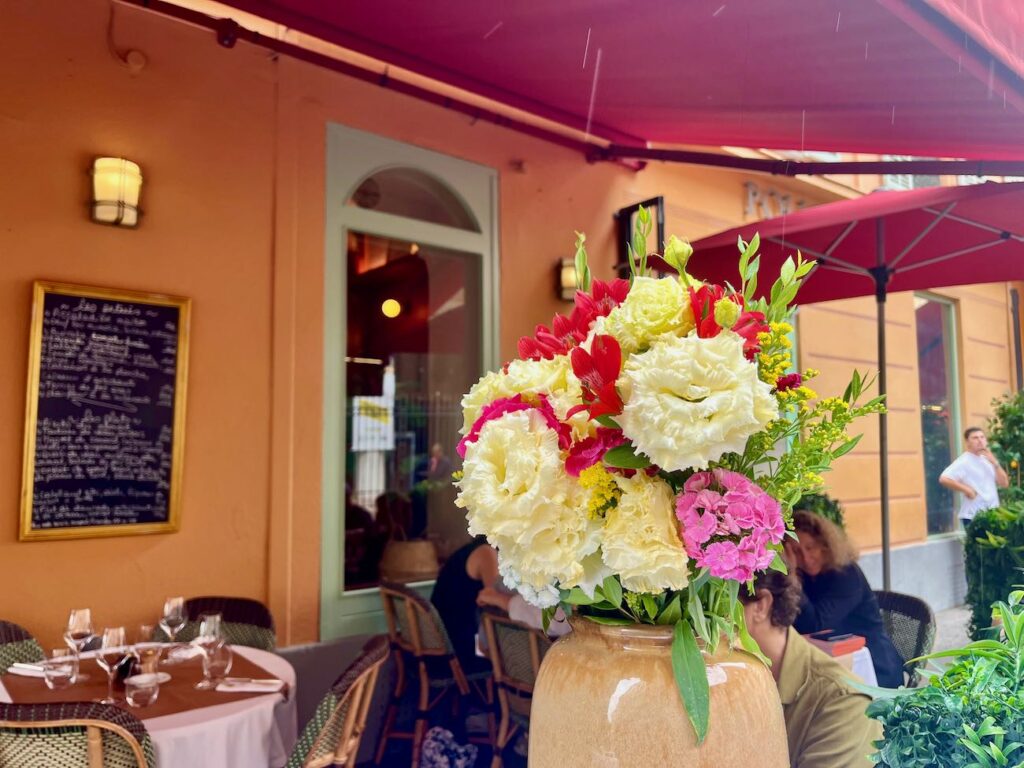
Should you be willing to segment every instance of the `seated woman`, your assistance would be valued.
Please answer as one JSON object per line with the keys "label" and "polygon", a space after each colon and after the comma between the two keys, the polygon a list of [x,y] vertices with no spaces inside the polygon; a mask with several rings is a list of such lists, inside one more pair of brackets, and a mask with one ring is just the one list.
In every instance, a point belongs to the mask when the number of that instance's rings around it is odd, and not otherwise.
{"label": "seated woman", "polygon": [[794,512],[794,526],[799,539],[799,546],[788,545],[796,561],[804,595],[803,604],[794,624],[797,631],[804,634],[830,629],[838,633],[849,633],[865,637],[871,656],[879,685],[893,689],[903,684],[903,660],[885,631],[876,597],[856,561],[856,551],[842,530],[829,520],[808,511],[798,510]]}
{"label": "seated woman", "polygon": [[479,620],[478,596],[485,587],[493,586],[498,579],[498,562],[496,550],[489,546],[484,536],[478,536],[451,555],[440,570],[431,595],[431,600],[444,624],[457,657],[467,672],[482,668],[489,668],[490,662],[476,654],[476,638]]}
{"label": "seated woman", "polygon": [[769,660],[782,703],[792,768],[866,768],[872,764],[868,756],[876,751],[871,743],[882,736],[881,723],[864,715],[870,698],[851,687],[847,681],[851,674],[835,660],[811,645],[792,628],[801,600],[799,582],[792,576],[768,570],[756,576],[754,596],[741,587],[739,598],[744,604],[744,615],[748,630]]}

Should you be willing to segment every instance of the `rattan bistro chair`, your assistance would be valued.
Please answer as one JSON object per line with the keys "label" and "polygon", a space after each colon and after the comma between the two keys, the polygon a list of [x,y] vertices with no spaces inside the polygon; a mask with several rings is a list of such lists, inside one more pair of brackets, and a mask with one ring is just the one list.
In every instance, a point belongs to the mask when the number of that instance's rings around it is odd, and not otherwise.
{"label": "rattan bistro chair", "polygon": [[12,622],[0,620],[0,674],[6,673],[12,664],[19,662],[28,663],[42,661],[46,656],[41,647],[32,635],[21,626]]}
{"label": "rattan bistro chair", "polygon": [[[489,669],[467,672],[457,658],[443,623],[432,603],[406,586],[391,582],[382,582],[380,592],[388,627],[388,634],[396,665],[396,681],[377,749],[376,764],[381,765],[389,739],[412,739],[412,768],[418,768],[423,743],[431,713],[452,693],[453,714],[458,718],[465,717],[467,704],[475,699],[487,711],[489,736],[485,743],[493,744],[494,728],[493,705],[493,679]],[[399,705],[408,681],[406,662],[411,662],[418,676],[419,690],[413,733],[395,731],[395,726]]]}
{"label": "rattan bistro chair", "polygon": [[388,639],[382,635],[371,639],[354,662],[340,675],[321,702],[312,718],[306,726],[285,768],[320,768],[324,766],[354,766],[356,761],[379,671],[389,653]]}
{"label": "rattan bistro chair", "polygon": [[502,752],[520,729],[528,730],[533,689],[542,659],[552,644],[551,640],[540,630],[512,620],[502,613],[488,608],[482,616],[488,647],[488,654],[493,666],[493,671],[500,711],[500,717],[491,766],[493,768],[502,768]]}
{"label": "rattan bistro chair", "polygon": [[67,702],[43,704],[0,704],[0,764],[6,768],[152,768],[156,766],[151,739],[141,722],[130,713],[118,707],[85,702]]}
{"label": "rattan bistro chair", "polygon": [[[188,599],[185,603],[185,609],[188,620],[174,639],[180,642],[189,642],[197,636],[200,626],[201,615],[211,613],[221,613],[224,636],[228,643],[270,651],[276,648],[276,639],[273,617],[265,605],[258,601],[246,598],[217,596],[203,596]],[[157,639],[163,640],[167,639],[162,631],[158,631]]]}
{"label": "rattan bistro chair", "polygon": [[936,635],[936,620],[933,611],[925,601],[915,596],[890,591],[875,591],[886,632],[894,644],[901,657],[906,661],[904,668],[907,687],[916,687],[920,677],[918,670],[920,663],[909,660],[931,653]]}

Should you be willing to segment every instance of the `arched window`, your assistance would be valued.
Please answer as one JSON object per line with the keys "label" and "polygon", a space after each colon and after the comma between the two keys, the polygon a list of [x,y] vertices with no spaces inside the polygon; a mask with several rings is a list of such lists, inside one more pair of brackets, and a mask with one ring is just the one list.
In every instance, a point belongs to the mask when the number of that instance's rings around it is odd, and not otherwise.
{"label": "arched window", "polygon": [[421,170],[410,167],[391,167],[375,171],[360,182],[346,201],[346,205],[473,232],[481,232],[480,227],[472,213],[460,198],[444,182]]}

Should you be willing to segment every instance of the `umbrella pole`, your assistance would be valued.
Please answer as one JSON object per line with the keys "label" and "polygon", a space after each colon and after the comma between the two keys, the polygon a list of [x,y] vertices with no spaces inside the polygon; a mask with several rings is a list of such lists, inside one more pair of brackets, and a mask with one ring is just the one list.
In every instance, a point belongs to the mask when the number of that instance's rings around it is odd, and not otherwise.
{"label": "umbrella pole", "polygon": [[[884,218],[879,218],[876,222],[876,246],[877,266],[870,270],[875,281],[877,316],[877,340],[879,372],[878,377],[879,394],[883,396],[887,394],[886,371],[886,326],[885,313],[887,293],[887,285],[891,272],[885,261]],[[880,486],[883,590],[889,591],[891,587],[890,532],[887,414],[884,409],[879,415],[879,436]]]}

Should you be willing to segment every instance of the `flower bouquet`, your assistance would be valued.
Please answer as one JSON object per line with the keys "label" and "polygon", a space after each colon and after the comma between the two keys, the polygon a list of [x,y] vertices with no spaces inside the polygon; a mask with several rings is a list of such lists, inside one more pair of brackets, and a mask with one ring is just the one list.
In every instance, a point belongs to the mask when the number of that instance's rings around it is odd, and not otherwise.
{"label": "flower bouquet", "polygon": [[463,398],[464,424],[458,451],[465,463],[455,479],[472,534],[484,534],[498,552],[502,579],[550,616],[559,606],[600,624],[672,625],[672,665],[683,704],[700,743],[708,731],[709,691],[699,641],[710,654],[723,639],[761,657],[745,627],[738,595],[761,569],[786,569],[781,555],[793,503],[822,485],[821,473],[858,443],[846,430],[856,417],[883,409],[881,397],[857,404],[868,383],[855,373],[843,396],[820,399],[806,384],[816,371],[792,372],[789,335],[798,290],[815,263],[791,257],[766,296],[757,297],[758,237],[739,243],[738,285],[709,285],[690,276],[685,269],[692,249],[673,235],[661,258],[678,274],[659,278],[649,274],[646,244],[651,225],[647,211],[641,211],[630,248],[631,279],[591,280],[582,234],[577,239],[576,267],[580,286],[573,311],[519,341],[519,358],[484,376]]}

